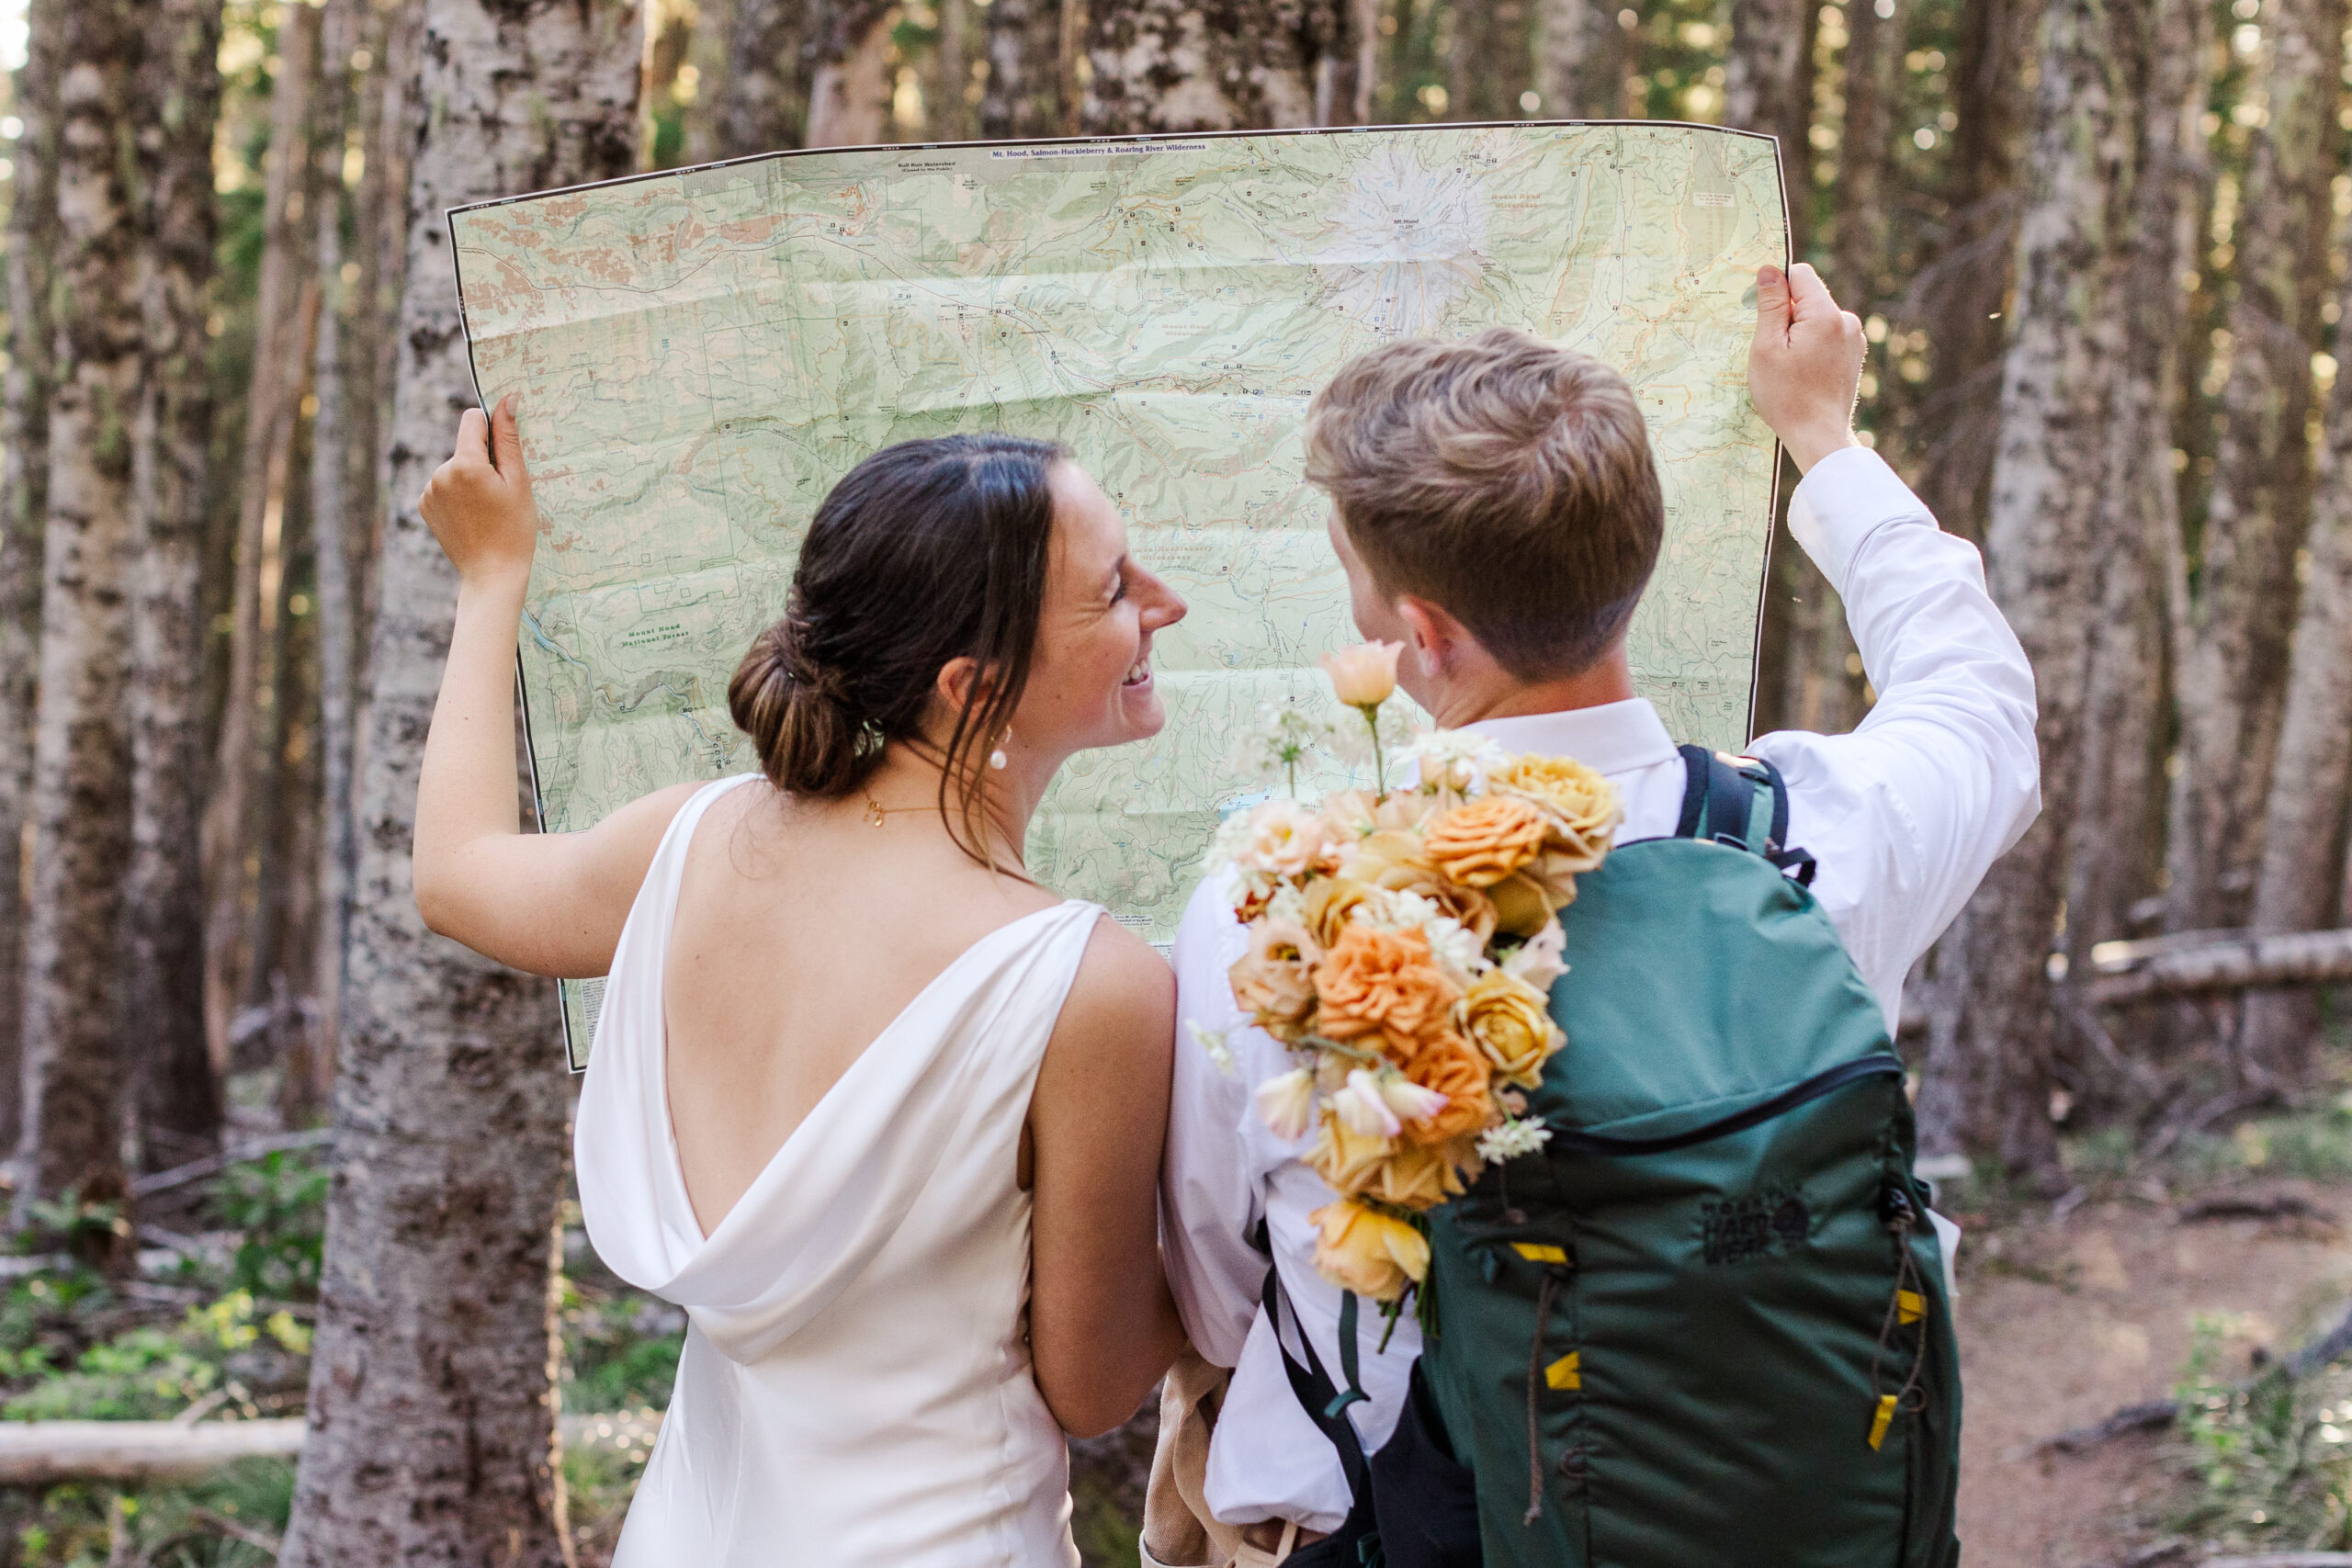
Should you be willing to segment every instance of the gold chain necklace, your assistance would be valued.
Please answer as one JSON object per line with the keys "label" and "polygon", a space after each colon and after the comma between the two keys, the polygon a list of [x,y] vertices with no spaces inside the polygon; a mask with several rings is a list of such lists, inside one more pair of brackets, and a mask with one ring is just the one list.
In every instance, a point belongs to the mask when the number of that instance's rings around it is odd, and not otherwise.
{"label": "gold chain necklace", "polygon": [[929,806],[885,807],[869,792],[865,796],[864,818],[870,826],[878,829],[884,826],[887,817],[893,814],[934,809]]}

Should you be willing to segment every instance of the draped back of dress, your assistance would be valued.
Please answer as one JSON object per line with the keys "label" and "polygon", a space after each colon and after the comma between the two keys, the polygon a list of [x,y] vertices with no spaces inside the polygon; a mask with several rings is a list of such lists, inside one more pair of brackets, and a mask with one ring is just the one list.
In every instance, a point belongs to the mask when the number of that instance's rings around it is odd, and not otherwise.
{"label": "draped back of dress", "polygon": [[684,1309],[690,1324],[671,1404],[625,1527],[615,1568],[830,1568],[1072,1564],[1064,1439],[1034,1384],[1027,1345],[1031,1201],[1016,1179],[1020,1139],[1042,1055],[1101,910],[1075,900],[1029,915],[984,936],[938,975],[852,1064],[707,1238],[690,1204],[667,1106],[662,976],[689,840],[708,806],[750,775],[707,785],[681,810],[662,840],[628,920],[609,976],[575,1128],[578,1179],[590,1241],[618,1277]]}

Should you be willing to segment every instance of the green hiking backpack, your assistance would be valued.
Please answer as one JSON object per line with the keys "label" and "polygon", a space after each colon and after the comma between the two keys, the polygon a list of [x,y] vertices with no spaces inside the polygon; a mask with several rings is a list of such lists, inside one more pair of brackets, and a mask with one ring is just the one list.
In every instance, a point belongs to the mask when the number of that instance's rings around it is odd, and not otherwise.
{"label": "green hiking backpack", "polygon": [[1810,892],[1811,857],[1786,850],[1786,790],[1770,764],[1684,747],[1690,781],[1677,837],[1623,844],[1580,886],[1562,918],[1569,971],[1552,989],[1551,1010],[1568,1038],[1529,1106],[1554,1132],[1544,1150],[1488,1169],[1472,1190],[1432,1214],[1431,1321],[1408,1417],[1442,1426],[1432,1443],[1471,1472],[1485,1568],[1946,1568],[1959,1560],[1954,1518],[1961,1392],[1950,1302],[1925,1188],[1914,1174],[1914,1122],[1881,1008]]}

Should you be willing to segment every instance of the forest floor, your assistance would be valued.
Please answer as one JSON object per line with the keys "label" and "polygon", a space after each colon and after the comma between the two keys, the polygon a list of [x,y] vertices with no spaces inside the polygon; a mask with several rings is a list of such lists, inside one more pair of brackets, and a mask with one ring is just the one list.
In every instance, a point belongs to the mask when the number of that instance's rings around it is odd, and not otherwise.
{"label": "forest floor", "polygon": [[[2117,1134],[2071,1140],[2066,1151],[2076,1190],[2058,1204],[1955,1190],[1944,1200],[1968,1232],[1960,1254],[1958,1305],[1966,1393],[1961,1526],[1965,1561],[1993,1568],[2188,1568],[2212,1550],[2352,1549],[2352,1360],[2290,1389],[2255,1371],[2332,1325],[2352,1301],[2352,1096],[2181,1142],[2159,1163],[2132,1156]],[[315,1295],[326,1177],[314,1150],[277,1153],[141,1212],[142,1238],[185,1250],[146,1250],[139,1280],[113,1287],[87,1273],[18,1258],[0,1265],[0,1419],[232,1419],[299,1414]],[[290,1502],[291,1465],[254,1461],[204,1482],[124,1491],[90,1483],[0,1495],[0,1568],[152,1563],[157,1568],[264,1568]],[[684,1327],[676,1310],[632,1292],[601,1268],[575,1226],[567,1247],[564,1409],[651,1415],[665,1399]],[[1078,1535],[1089,1568],[1135,1564],[1134,1526],[1150,1450],[1149,1417],[1073,1453]],[[615,1423],[637,1437],[566,1448],[571,1518],[582,1568],[604,1568],[638,1475],[647,1423]],[[2136,1403],[2186,1396],[2183,1420],[2068,1453],[2047,1441]]]}

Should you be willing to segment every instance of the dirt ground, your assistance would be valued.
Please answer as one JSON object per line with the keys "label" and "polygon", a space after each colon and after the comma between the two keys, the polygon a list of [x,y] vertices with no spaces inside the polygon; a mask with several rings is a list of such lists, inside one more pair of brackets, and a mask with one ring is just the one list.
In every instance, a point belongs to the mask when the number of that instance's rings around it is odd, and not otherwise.
{"label": "dirt ground", "polygon": [[2296,1193],[2333,1219],[2180,1221],[2154,1190],[2124,1201],[2086,1204],[2058,1220],[2048,1210],[1995,1229],[1981,1227],[1962,1243],[1958,1300],[1965,1396],[1960,1528],[1964,1561],[1988,1568],[2079,1568],[2115,1563],[2151,1536],[2174,1478],[2163,1437],[2129,1436],[2077,1456],[2042,1450],[2044,1438],[2102,1420],[2125,1404],[2168,1396],[2186,1362],[2198,1314],[2233,1314],[2238,1330],[2225,1344],[2224,1373],[2242,1376],[2257,1344],[2283,1353],[2326,1325],[2352,1294],[2352,1185],[2263,1183],[2255,1194]]}

